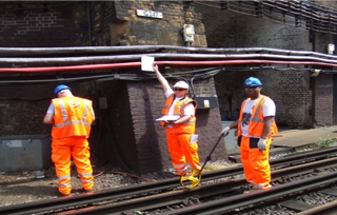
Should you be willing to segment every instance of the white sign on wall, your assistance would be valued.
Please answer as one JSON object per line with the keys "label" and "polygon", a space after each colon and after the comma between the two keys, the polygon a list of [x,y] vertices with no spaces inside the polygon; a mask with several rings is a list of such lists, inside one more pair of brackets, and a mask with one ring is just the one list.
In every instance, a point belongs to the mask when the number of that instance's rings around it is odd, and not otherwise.
{"label": "white sign on wall", "polygon": [[163,19],[163,13],[161,12],[156,11],[144,10],[137,9],[136,12],[137,10],[137,16],[139,16],[153,18]]}

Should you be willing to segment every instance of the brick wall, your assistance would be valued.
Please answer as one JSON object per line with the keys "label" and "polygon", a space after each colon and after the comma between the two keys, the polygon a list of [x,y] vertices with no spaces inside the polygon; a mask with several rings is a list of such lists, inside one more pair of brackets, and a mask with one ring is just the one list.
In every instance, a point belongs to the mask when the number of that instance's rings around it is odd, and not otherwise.
{"label": "brick wall", "polygon": [[[93,128],[92,137],[92,153],[97,164],[107,161],[126,170],[141,174],[158,171],[169,171],[172,167],[169,154],[167,150],[165,129],[154,120],[161,117],[161,110],[165,101],[165,97],[161,86],[157,80],[150,80],[141,82],[113,81],[99,82],[96,86],[96,123]],[[218,108],[206,110],[197,110],[196,114],[197,120],[197,124],[196,133],[200,135],[199,142],[199,153],[201,162],[205,161],[216,141],[221,128],[220,114]],[[203,89],[205,97],[215,92],[214,79],[198,80],[194,85],[196,89]],[[219,144],[212,156],[212,160],[227,159],[227,154],[225,150],[224,144]],[[99,98],[105,98],[108,103],[108,109],[100,108]],[[172,86],[176,80],[170,80]]]}
{"label": "brick wall", "polygon": [[[312,109],[312,93],[309,87],[310,81],[309,72],[298,71],[295,69],[302,69],[301,66],[292,69],[286,66],[278,65],[274,65],[275,69],[263,69],[263,67],[268,65],[248,65],[250,66],[241,65],[239,72],[234,68],[227,68],[215,77],[216,87],[220,105],[220,111],[223,118],[227,120],[237,119],[241,103],[245,96],[243,85],[244,79],[253,76],[260,78],[264,85],[262,93],[271,97],[275,102],[277,106],[276,122],[280,125],[297,128],[312,127],[312,115],[309,114]],[[311,50],[312,45],[309,39],[309,33],[304,27],[295,27],[274,22],[269,21],[265,19],[239,14],[226,10],[222,10],[196,4],[197,9],[203,13],[203,20],[206,30],[207,40],[209,47],[261,47],[276,48],[296,50]],[[260,66],[262,69],[257,69]],[[255,69],[249,69],[254,67]]]}
{"label": "brick wall", "polygon": [[202,21],[205,26],[208,45],[210,47],[262,47],[277,48],[297,50],[310,50],[312,47],[309,41],[309,32],[303,27],[295,27],[290,25],[286,25],[282,23],[273,22],[265,19],[252,16],[235,13],[228,10],[221,10],[217,8],[196,4],[196,8],[202,13],[203,17]]}
{"label": "brick wall", "polygon": [[[329,74],[324,74],[320,73],[317,77],[312,77],[313,81],[314,93],[314,105],[313,103],[314,110],[314,114],[313,112],[314,117],[313,122],[314,120],[314,125],[320,126],[329,125],[333,125],[333,98],[334,94],[333,89],[333,75]],[[333,35],[315,32],[312,32],[313,36],[315,39],[313,50],[315,51],[327,54],[327,45],[334,42]],[[332,6],[336,2],[330,2],[324,1],[325,6]],[[329,70],[335,68],[317,68],[320,69],[325,69]]]}
{"label": "brick wall", "polygon": [[[70,3],[17,2],[16,2],[1,3],[0,20],[0,46],[5,47],[34,47],[57,46],[74,46],[74,25],[72,13],[74,4]],[[50,133],[50,127],[43,124],[43,117],[53,95],[53,90],[57,83],[49,83],[31,84],[25,83],[21,84],[17,84],[5,85],[0,85],[0,114],[1,118],[0,123],[0,135],[8,135],[41,134]],[[18,76],[21,74],[14,74],[13,75]]]}
{"label": "brick wall", "polygon": [[333,80],[332,75],[319,74],[315,79],[316,84],[315,97],[315,118],[316,122],[315,122],[318,126],[327,125],[332,125],[333,123]]}
{"label": "brick wall", "polygon": [[[202,16],[195,8],[193,4],[176,2],[150,1],[127,1],[105,2],[94,2],[87,3],[81,2],[75,5],[76,35],[76,45],[88,45],[88,39],[90,36],[92,45],[139,45],[156,44],[179,45],[185,45],[181,31],[184,24],[193,24],[195,28],[195,40],[191,45],[205,47],[207,44],[204,25],[201,20]],[[163,13],[163,18],[159,19],[137,16],[136,9],[156,11]]]}
{"label": "brick wall", "polygon": [[254,76],[259,78],[263,84],[263,88],[261,93],[270,97],[274,100],[277,108],[276,115],[276,121],[278,125],[295,128],[302,128],[311,127],[312,123],[310,115],[311,105],[311,91],[309,88],[309,72],[291,71],[280,71],[276,72],[266,70],[268,71],[244,72],[240,72],[240,75],[233,71],[224,71],[215,76],[216,87],[219,99],[220,109],[221,114],[224,120],[234,120],[238,118],[241,104],[246,97],[243,85],[245,79],[251,76]]}
{"label": "brick wall", "polygon": [[274,100],[277,106],[277,111],[276,120],[279,125],[285,126],[291,128],[311,128],[313,124],[312,114],[312,91],[310,87],[310,72],[295,71],[289,70],[291,71],[280,71],[273,75],[272,71],[264,72],[270,75],[265,78],[266,85],[265,89]]}
{"label": "brick wall", "polygon": [[111,39],[110,30],[110,26],[113,21],[116,20],[115,3],[111,1],[93,1],[83,2],[79,1],[78,3],[74,5],[75,9],[74,12],[75,16],[74,17],[76,25],[75,24],[76,34],[76,46],[104,46],[111,45],[110,41]]}
{"label": "brick wall", "polygon": [[[45,134],[49,134],[51,127],[43,123],[43,118],[50,103],[50,100],[54,97],[53,92],[56,84],[53,83],[49,84],[32,84],[10,85],[0,85],[0,134],[1,136],[14,135],[22,135]],[[92,99],[91,94],[91,90],[86,83],[73,83],[68,85],[71,86],[75,95]]]}
{"label": "brick wall", "polygon": [[37,47],[46,46],[70,46],[74,45],[74,27],[71,4],[67,3],[62,3],[64,7],[57,6],[54,4],[47,4],[35,2],[20,3],[14,2],[7,2],[2,8],[0,12],[0,46],[7,47],[26,47],[33,46]]}
{"label": "brick wall", "polygon": [[91,9],[90,4],[89,2],[83,2],[78,2],[74,7],[74,21],[76,24],[74,25],[75,33],[74,37],[75,41],[75,46],[89,46],[91,45],[92,31],[92,27],[90,26],[91,22],[91,12],[90,14]]}
{"label": "brick wall", "polygon": [[[139,164],[140,172],[143,173],[161,170],[161,169],[168,170],[172,167],[169,155],[167,151],[165,129],[159,125],[159,123],[154,120],[162,116],[161,110],[165,101],[164,94],[161,85],[153,81],[146,82],[138,83],[130,82],[128,84],[128,94],[130,101],[130,106],[135,138],[135,146],[131,141],[130,143],[132,148],[136,147],[139,160]],[[196,133],[200,135],[199,144],[199,153],[201,162],[204,162],[206,158],[209,154],[217,139],[218,135],[221,130],[221,122],[218,108],[206,110],[197,110],[196,114],[197,120],[197,125]],[[219,144],[216,150],[212,156],[212,159],[216,160],[221,159],[227,159],[227,155],[224,149],[224,144]],[[213,86],[213,88],[207,90],[207,91],[214,90],[214,81],[211,78],[202,82],[196,82],[195,86],[197,90],[202,85],[206,85]],[[170,80],[172,86],[176,81]]]}
{"label": "brick wall", "polygon": [[[207,43],[204,31],[205,31],[204,26],[201,20],[202,16],[194,7],[194,6],[187,3],[168,1],[120,1],[115,2],[116,8],[117,18],[114,23],[111,33],[115,39],[114,44],[119,40],[123,40],[129,44],[136,45],[156,44],[179,45],[184,45],[183,37],[181,33],[184,24],[193,24],[195,28],[195,42],[191,45],[196,46],[207,46]],[[159,19],[137,16],[136,9],[156,11],[163,13],[163,18]],[[129,28],[125,28],[125,22],[129,22]],[[114,31],[115,27],[117,29],[124,29],[124,31]]]}
{"label": "brick wall", "polygon": [[130,112],[130,103],[127,88],[127,83],[124,81],[105,81],[101,82],[95,83],[95,94],[94,98],[96,105],[96,120],[92,134],[92,153],[96,163],[104,163],[109,162],[114,166],[118,166],[129,172],[133,171],[139,173],[138,159],[137,152],[137,148],[135,144],[135,138],[133,134],[134,129]]}

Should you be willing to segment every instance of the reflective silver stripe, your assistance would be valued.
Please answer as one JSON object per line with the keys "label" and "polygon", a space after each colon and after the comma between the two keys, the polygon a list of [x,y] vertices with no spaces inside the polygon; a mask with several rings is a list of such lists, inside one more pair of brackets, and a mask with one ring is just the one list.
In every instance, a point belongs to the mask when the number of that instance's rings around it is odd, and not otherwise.
{"label": "reflective silver stripe", "polygon": [[81,173],[83,174],[78,174],[81,176],[92,176],[92,173]]}
{"label": "reflective silver stripe", "polygon": [[185,99],[182,104],[180,108],[180,113],[183,114],[183,112],[186,102],[187,104],[188,99]]}
{"label": "reflective silver stripe", "polygon": [[255,122],[259,122],[264,123],[265,121],[258,118],[258,114],[259,115],[262,102],[267,98],[265,97],[263,97],[263,99],[262,97],[257,105],[255,113],[253,117],[249,119],[251,120],[249,121]]}
{"label": "reflective silver stripe", "polygon": [[70,175],[66,175],[62,176],[59,176],[58,178],[59,180],[71,178]]}
{"label": "reflective silver stripe", "polygon": [[174,165],[174,168],[177,169],[186,168],[186,165],[184,164],[180,164],[178,165]]}
{"label": "reflective silver stripe", "polygon": [[71,183],[65,183],[61,184],[58,184],[58,187],[64,187],[71,186]]}
{"label": "reflective silver stripe", "polygon": [[180,173],[184,172],[189,168],[186,167],[182,169],[176,169],[176,173]]}
{"label": "reflective silver stripe", "polygon": [[254,186],[258,189],[262,189],[263,188],[267,185],[269,184],[255,184]]}
{"label": "reflective silver stripe", "polygon": [[82,183],[89,183],[93,182],[93,180],[81,180]]}
{"label": "reflective silver stripe", "polygon": [[88,115],[89,105],[87,100],[84,100],[85,105],[85,109],[82,119],[83,122],[85,122]]}
{"label": "reflective silver stripe", "polygon": [[58,98],[59,103],[61,111],[63,118],[64,121],[68,121],[66,120],[68,119],[66,109],[62,99],[60,98]]}
{"label": "reflective silver stripe", "polygon": [[58,128],[60,127],[73,124],[82,124],[86,126],[90,126],[91,124],[87,122],[85,122],[78,120],[70,120],[72,121],[67,121],[63,123],[54,124],[56,125],[54,126]]}

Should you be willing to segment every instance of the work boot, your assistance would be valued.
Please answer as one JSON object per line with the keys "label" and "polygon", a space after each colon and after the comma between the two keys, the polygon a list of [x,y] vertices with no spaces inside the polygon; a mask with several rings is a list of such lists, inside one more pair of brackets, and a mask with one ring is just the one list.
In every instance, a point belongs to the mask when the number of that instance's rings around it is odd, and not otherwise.
{"label": "work boot", "polygon": [[273,186],[269,184],[265,185],[262,185],[264,186],[258,185],[256,185],[252,186],[252,190],[266,190],[271,188]]}
{"label": "work boot", "polygon": [[58,192],[59,196],[69,196],[72,194],[70,193],[61,193],[58,188],[56,188],[57,190],[57,194]]}
{"label": "work boot", "polygon": [[261,186],[257,185],[253,185],[253,186],[249,188],[251,189],[243,192],[244,193],[248,193],[256,191],[266,190],[270,190],[268,189],[272,188],[272,185],[268,184],[268,185]]}

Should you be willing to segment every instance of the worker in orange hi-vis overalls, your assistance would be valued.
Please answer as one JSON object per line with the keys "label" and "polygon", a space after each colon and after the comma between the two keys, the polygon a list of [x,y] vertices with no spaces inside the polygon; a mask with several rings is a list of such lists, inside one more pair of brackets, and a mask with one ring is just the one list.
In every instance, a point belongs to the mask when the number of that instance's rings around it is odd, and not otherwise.
{"label": "worker in orange hi-vis overalls", "polygon": [[53,99],[48,109],[43,121],[47,124],[53,124],[51,133],[52,139],[52,153],[51,157],[56,169],[56,174],[58,178],[58,191],[63,195],[70,195],[72,190],[71,181],[71,158],[72,158],[77,169],[78,174],[81,180],[81,184],[84,191],[92,191],[94,185],[93,178],[93,171],[90,159],[89,143],[87,139],[90,135],[91,125],[95,118],[91,100],[81,98],[73,96],[70,87],[66,85],[60,85],[55,88],[54,93],[57,98]]}
{"label": "worker in orange hi-vis overalls", "polygon": [[191,175],[195,176],[195,175],[199,174],[199,170],[201,169],[198,152],[197,138],[193,138],[194,136],[196,120],[195,113],[197,103],[195,101],[186,96],[189,86],[185,81],[179,81],[173,86],[174,90],[171,89],[168,82],[160,73],[157,65],[154,65],[154,70],[162,86],[165,93],[166,99],[162,113],[165,116],[175,116],[178,118],[171,121],[161,121],[161,125],[165,127],[168,149],[176,175],[182,175],[187,173],[188,167],[186,161],[188,162],[192,171]]}
{"label": "worker in orange hi-vis overalls", "polygon": [[240,115],[238,120],[222,130],[220,135],[227,135],[230,129],[237,128],[238,140],[238,145],[240,146],[241,160],[247,182],[251,183],[254,190],[261,189],[268,189],[272,186],[270,185],[271,177],[271,173],[269,161],[269,150],[270,148],[272,135],[278,133],[278,130],[274,118],[275,118],[276,110],[275,104],[272,99],[261,94],[262,84],[260,80],[254,77],[247,78],[244,83],[245,91],[249,98],[244,101],[241,106]]}

